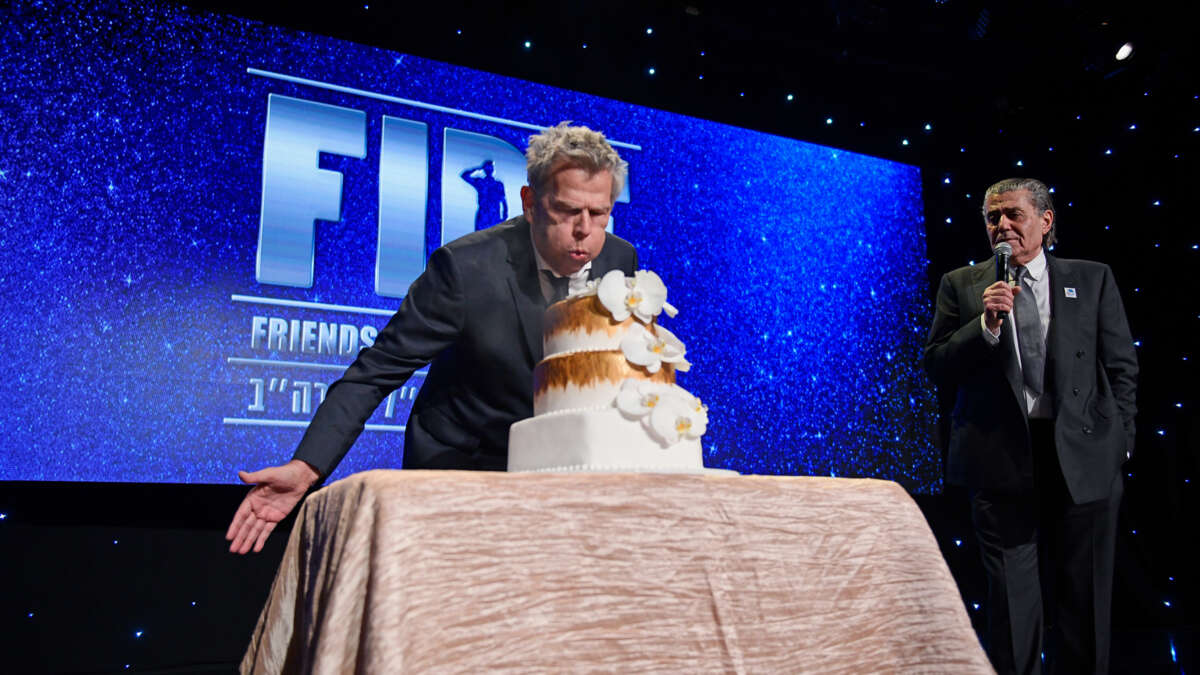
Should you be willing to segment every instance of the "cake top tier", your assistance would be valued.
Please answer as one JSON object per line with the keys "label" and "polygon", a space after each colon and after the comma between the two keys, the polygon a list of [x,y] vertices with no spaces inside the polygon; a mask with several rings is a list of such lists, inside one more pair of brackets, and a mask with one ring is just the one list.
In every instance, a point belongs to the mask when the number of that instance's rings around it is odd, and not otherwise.
{"label": "cake top tier", "polygon": [[543,324],[544,356],[548,359],[577,352],[621,351],[632,364],[645,367],[653,374],[664,363],[673,364],[675,369],[686,371],[689,365],[684,357],[685,347],[677,337],[657,323],[656,318],[665,310],[670,317],[678,312],[666,302],[666,287],[656,273],[639,270],[634,277],[625,277],[621,271],[614,269],[597,282],[590,283],[586,291],[549,306]]}
{"label": "cake top tier", "polygon": [[674,317],[678,311],[666,301],[667,290],[665,285],[656,273],[646,270],[638,270],[633,277],[627,277],[619,270],[611,270],[600,279],[589,282],[584,291],[552,305],[551,310],[563,303],[570,304],[580,298],[595,298],[614,322],[621,323],[632,317],[644,324],[651,324],[657,316],[665,310],[669,317]]}

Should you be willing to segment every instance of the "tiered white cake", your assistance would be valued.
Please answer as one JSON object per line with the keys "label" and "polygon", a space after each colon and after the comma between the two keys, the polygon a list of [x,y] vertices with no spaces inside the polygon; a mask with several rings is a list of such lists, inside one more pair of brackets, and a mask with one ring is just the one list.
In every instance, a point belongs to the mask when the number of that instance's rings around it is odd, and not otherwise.
{"label": "tiered white cake", "polygon": [[534,417],[514,424],[510,431],[508,471],[575,471],[704,472],[700,439],[707,426],[707,410],[697,398],[675,384],[675,370],[688,370],[684,345],[655,320],[665,307],[672,317],[675,309],[666,303],[666,288],[655,273],[641,270],[631,279],[614,270],[584,293],[552,305],[546,312],[543,332],[545,358],[534,369]]}

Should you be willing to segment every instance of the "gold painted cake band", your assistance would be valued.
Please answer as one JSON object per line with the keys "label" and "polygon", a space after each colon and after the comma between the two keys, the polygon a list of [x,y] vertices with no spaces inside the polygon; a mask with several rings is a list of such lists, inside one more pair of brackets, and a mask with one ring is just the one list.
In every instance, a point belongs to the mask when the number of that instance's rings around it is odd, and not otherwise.
{"label": "gold painted cake band", "polygon": [[[604,332],[610,337],[625,332],[627,326],[638,319],[631,317],[622,322],[615,321],[596,295],[574,297],[551,305],[546,311],[543,324],[543,335],[547,337],[563,332],[574,331],[584,333]],[[654,324],[653,318],[650,325]]]}
{"label": "gold painted cake band", "polygon": [[650,373],[645,367],[631,364],[620,350],[615,351],[581,352],[561,355],[543,361],[534,368],[534,396],[538,396],[551,388],[565,389],[569,384],[581,388],[604,383],[619,385],[624,379],[641,379],[670,384],[675,382],[674,366],[665,362],[656,373]]}

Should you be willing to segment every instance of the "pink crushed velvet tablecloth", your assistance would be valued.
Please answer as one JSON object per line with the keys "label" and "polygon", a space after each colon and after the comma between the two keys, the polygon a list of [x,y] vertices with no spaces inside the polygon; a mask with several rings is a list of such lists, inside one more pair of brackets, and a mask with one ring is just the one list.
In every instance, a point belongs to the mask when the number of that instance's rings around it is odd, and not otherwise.
{"label": "pink crushed velvet tablecloth", "polygon": [[336,482],[311,495],[302,506],[280,568],[241,665],[242,673],[561,672],[768,673],[991,672],[949,571],[919,509],[899,485],[885,481],[824,478],[650,474],[518,474],[445,471],[370,471]]}

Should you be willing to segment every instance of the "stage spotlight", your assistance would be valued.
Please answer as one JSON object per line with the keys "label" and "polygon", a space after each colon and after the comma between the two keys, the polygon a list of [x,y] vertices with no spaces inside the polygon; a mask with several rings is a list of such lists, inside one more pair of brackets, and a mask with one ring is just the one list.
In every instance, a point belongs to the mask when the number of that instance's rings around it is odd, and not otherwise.
{"label": "stage spotlight", "polygon": [[1121,61],[1125,60],[1131,56],[1134,48],[1131,42],[1125,42],[1118,50],[1115,56],[1116,60]]}

